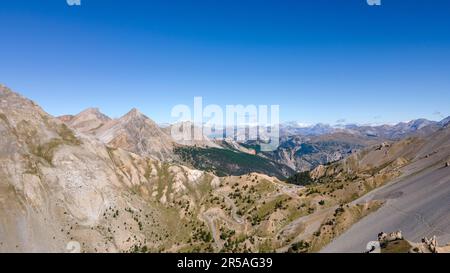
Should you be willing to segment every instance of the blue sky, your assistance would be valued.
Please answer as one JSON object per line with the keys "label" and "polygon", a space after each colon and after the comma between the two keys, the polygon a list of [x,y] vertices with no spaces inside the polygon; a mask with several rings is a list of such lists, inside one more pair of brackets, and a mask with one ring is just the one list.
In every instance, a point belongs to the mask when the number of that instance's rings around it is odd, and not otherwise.
{"label": "blue sky", "polygon": [[97,107],[110,116],[117,117],[136,107],[158,122],[169,122],[172,106],[179,104],[193,105],[193,96],[202,96],[205,104],[280,104],[281,120],[288,121],[335,123],[339,120],[351,123],[390,123],[422,117],[437,120],[450,114],[450,0],[420,1],[383,0],[380,7],[368,6],[365,0],[258,1],[250,0],[167,0],[161,1],[81,0],[81,7],[69,7],[64,0],[5,0],[0,3],[0,82],[34,100],[52,115],[73,114],[92,106]]}

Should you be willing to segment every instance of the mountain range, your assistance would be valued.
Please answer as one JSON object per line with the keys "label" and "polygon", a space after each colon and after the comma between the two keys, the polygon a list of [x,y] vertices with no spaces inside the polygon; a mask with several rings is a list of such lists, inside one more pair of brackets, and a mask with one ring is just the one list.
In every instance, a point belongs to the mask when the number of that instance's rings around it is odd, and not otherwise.
{"label": "mountain range", "polygon": [[[420,119],[394,125],[368,126],[349,125],[341,126],[333,126],[322,124],[307,126],[297,123],[285,123],[280,126],[281,135],[279,148],[272,152],[259,152],[259,141],[248,141],[238,142],[231,138],[226,137],[202,135],[202,140],[198,141],[194,140],[193,135],[194,130],[201,130],[190,123],[160,126],[136,109],[132,109],[129,113],[118,119],[111,119],[95,108],[91,108],[73,116],[63,116],[58,118],[71,128],[79,132],[93,136],[110,146],[124,149],[137,154],[169,162],[176,162],[207,171],[215,172],[219,176],[244,174],[253,171],[275,176],[281,179],[285,179],[297,172],[310,170],[322,164],[327,164],[344,158],[358,150],[385,141],[398,140],[409,136],[420,135],[427,136],[449,123],[450,117],[438,122]],[[181,129],[190,127],[192,140],[179,142],[173,139],[171,135],[174,125]]]}
{"label": "mountain range", "polygon": [[[450,187],[450,128],[447,122],[420,125],[409,124],[392,138],[340,131],[312,136],[295,135],[283,137],[280,153],[266,154],[253,148],[256,143],[237,143],[232,140],[205,140],[205,145],[194,143],[177,144],[164,129],[136,109],[117,119],[108,118],[95,109],[89,109],[75,116],[52,117],[32,101],[0,85],[0,252],[66,252],[75,244],[81,252],[241,252],[362,252],[368,240],[380,232],[402,229],[404,236],[416,241],[423,237],[436,236],[440,244],[450,243],[450,209],[447,205]],[[296,157],[282,156],[293,151],[300,158],[309,162],[311,154],[340,153],[323,164],[316,162],[306,169],[293,185],[282,181],[275,175],[268,175],[260,172],[279,172],[277,176],[284,176],[283,167],[293,175],[297,170],[279,162]]]}
{"label": "mountain range", "polygon": [[373,125],[342,124],[331,126],[333,125],[324,124],[306,125],[296,122],[290,122],[281,124],[281,134],[285,136],[297,135],[312,136],[316,136],[341,132],[378,139],[383,139],[396,140],[416,134],[426,134],[437,130],[450,122],[450,116],[440,121],[432,121],[425,119],[418,119],[407,122],[402,122],[392,125]]}

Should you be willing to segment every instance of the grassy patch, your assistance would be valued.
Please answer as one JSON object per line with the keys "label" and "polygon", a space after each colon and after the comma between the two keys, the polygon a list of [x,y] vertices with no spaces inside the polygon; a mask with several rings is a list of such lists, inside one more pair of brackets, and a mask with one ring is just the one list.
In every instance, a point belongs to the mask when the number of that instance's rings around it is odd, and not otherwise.
{"label": "grassy patch", "polygon": [[389,242],[386,246],[382,247],[381,252],[384,253],[408,253],[412,247],[412,245],[408,242],[405,240],[399,240],[397,241]]}
{"label": "grassy patch", "polygon": [[33,154],[39,157],[44,159],[48,164],[52,165],[52,164],[54,153],[59,145],[63,144],[63,141],[60,139],[53,139],[49,142],[41,145],[36,146],[32,151]]}
{"label": "grassy patch", "polygon": [[68,126],[63,125],[58,128],[58,133],[61,138],[55,138],[46,143],[37,145],[29,144],[31,147],[32,153],[37,156],[44,159],[48,164],[52,165],[54,153],[60,145],[67,145],[76,146],[82,144],[76,137],[71,130],[66,127]]}
{"label": "grassy patch", "polygon": [[285,205],[288,199],[288,197],[284,195],[281,195],[269,201],[264,203],[259,207],[257,208],[256,212],[256,216],[260,219],[264,219],[277,210],[281,209],[280,210],[285,208]]}
{"label": "grassy patch", "polygon": [[0,114],[0,119],[2,120],[7,124],[9,124],[9,122],[5,114],[1,113]]}
{"label": "grassy patch", "polygon": [[64,143],[64,144],[76,146],[81,144],[81,142],[77,139],[72,130],[71,130],[64,124],[63,124],[58,127],[57,131],[59,135],[62,139]]}

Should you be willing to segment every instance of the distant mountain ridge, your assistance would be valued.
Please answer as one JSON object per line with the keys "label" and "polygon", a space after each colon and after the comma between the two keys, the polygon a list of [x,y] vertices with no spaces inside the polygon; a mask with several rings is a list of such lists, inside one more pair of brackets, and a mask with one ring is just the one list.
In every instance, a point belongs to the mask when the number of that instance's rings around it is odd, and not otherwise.
{"label": "distant mountain ridge", "polygon": [[[171,127],[162,128],[151,119],[137,109],[134,108],[120,118],[112,119],[100,112],[99,108],[89,108],[76,115],[66,115],[57,118],[64,122],[70,127],[79,132],[96,137],[96,138],[114,148],[122,148],[140,155],[166,161],[173,161],[177,158],[174,157],[173,148],[179,144],[174,141],[171,136]],[[195,145],[209,147],[219,147],[207,138],[200,141],[183,142],[182,145],[191,146]]]}
{"label": "distant mountain ridge", "polygon": [[[414,134],[424,132],[429,133],[445,126],[450,122],[450,116],[438,121],[433,121],[421,118],[405,122],[400,122],[396,124],[367,125],[353,124],[352,123],[331,125],[323,123],[309,124],[298,122],[286,122],[280,124],[280,133],[282,137],[301,135],[299,136],[318,136],[336,133],[358,134],[364,136],[377,138],[394,140],[413,135]],[[89,108],[76,115],[64,115],[57,118],[81,132],[88,132],[113,119],[100,112],[99,108]],[[170,136],[170,130],[175,124],[164,123],[159,125],[147,117],[156,126]],[[216,134],[212,136],[205,136],[205,138],[214,138],[221,139],[223,138]],[[206,139],[208,146],[218,147],[211,143],[212,140]],[[130,112],[139,111],[133,108]],[[194,145],[202,145],[202,143],[195,143]],[[189,142],[183,145],[191,145]]]}
{"label": "distant mountain ridge", "polygon": [[[137,109],[133,109],[123,116],[117,119],[112,119],[103,114],[96,108],[89,108],[74,116],[67,115],[58,118],[79,133],[94,137],[112,148],[120,148],[139,155],[166,162],[177,163],[213,173],[220,176],[247,174],[253,172],[258,172],[277,177],[282,179],[293,174],[294,170],[267,158],[251,155],[250,151],[237,150],[214,142],[205,136],[200,140],[194,139],[194,131],[200,129],[189,122],[175,124],[162,128],[152,120]],[[178,141],[172,137],[172,130],[191,130],[191,140]]]}
{"label": "distant mountain ridge", "polygon": [[[227,174],[240,174],[251,169],[246,168],[240,169],[236,163],[253,154],[261,157],[266,161],[252,165],[253,171],[266,170],[267,174],[281,178],[280,172],[269,171],[274,168],[260,168],[264,166],[286,166],[282,172],[287,176],[293,171],[303,171],[310,170],[318,166],[342,159],[354,152],[365,147],[388,140],[397,140],[412,136],[427,136],[450,122],[450,117],[439,122],[422,119],[399,123],[395,125],[381,125],[373,126],[349,124],[332,126],[327,124],[319,124],[309,125],[296,122],[283,123],[280,127],[280,145],[275,151],[260,153],[258,146],[258,141],[245,141],[240,143],[232,139],[215,135],[213,140],[206,136],[201,140],[194,140],[194,130],[202,130],[189,122],[160,126],[137,109],[133,109],[123,116],[117,119],[112,119],[100,112],[99,108],[89,108],[76,115],[68,115],[59,117],[59,119],[78,132],[93,136],[112,147],[125,149],[140,155],[147,156],[160,160],[172,162],[178,161],[207,170],[216,170],[220,173]],[[171,135],[172,131],[176,126],[191,129],[191,140],[181,141],[175,141]],[[208,160],[200,164],[196,163],[196,156],[204,157],[207,153],[213,158],[222,160]],[[183,147],[195,147],[195,149],[183,149]],[[217,149],[229,150],[234,152],[221,151]],[[224,165],[230,168],[223,169]],[[223,165],[224,161],[229,164]]]}
{"label": "distant mountain ridge", "polygon": [[425,119],[417,119],[407,122],[402,122],[392,125],[388,124],[380,125],[362,125],[352,124],[336,125],[322,124],[322,123],[306,126],[302,124],[299,125],[295,122],[290,122],[281,124],[281,134],[284,136],[296,135],[315,136],[335,133],[338,132],[342,132],[376,138],[385,139],[396,140],[416,134],[429,134],[441,128],[450,121],[450,116],[440,121],[432,121]]}

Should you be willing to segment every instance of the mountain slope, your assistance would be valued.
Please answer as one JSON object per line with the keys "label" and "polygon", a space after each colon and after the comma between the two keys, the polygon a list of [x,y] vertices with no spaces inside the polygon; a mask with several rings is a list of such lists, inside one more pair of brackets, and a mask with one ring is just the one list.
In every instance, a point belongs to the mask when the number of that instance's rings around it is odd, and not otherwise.
{"label": "mountain slope", "polygon": [[[108,147],[94,138],[81,134],[77,135],[64,124],[46,113],[38,105],[1,86],[0,94],[0,252],[65,252],[67,247],[79,245],[81,252],[139,252],[246,251],[254,252],[272,249],[273,233],[301,213],[295,209],[303,201],[297,193],[301,188],[285,184],[268,176],[253,174],[237,177],[218,178],[208,173],[173,164],[169,164],[147,158],[119,149]],[[137,112],[126,118],[134,119]]]}
{"label": "mountain slope", "polygon": [[431,121],[424,119],[418,119],[407,122],[402,122],[395,125],[366,126],[352,125],[345,125],[333,126],[321,124],[309,126],[299,125],[295,123],[286,123],[281,126],[282,137],[280,141],[280,146],[276,151],[269,153],[259,154],[288,166],[297,171],[308,171],[322,164],[328,164],[335,161],[343,159],[356,151],[366,147],[387,141],[395,141],[411,137],[427,137],[431,135],[447,125],[450,117],[439,122]]}
{"label": "mountain slope", "polygon": [[[211,171],[221,176],[232,175],[240,175],[257,172],[275,176],[282,179],[294,173],[292,169],[267,159],[251,155],[235,150],[230,147],[222,147],[215,143],[205,136],[200,140],[194,140],[194,132],[197,128],[191,123],[176,124],[162,129],[150,119],[135,109],[118,119],[112,120],[102,114],[96,109],[88,109],[73,117],[64,117],[60,118],[72,128],[82,133],[94,136],[110,147],[123,149],[145,157],[150,157],[159,160],[170,162],[176,162],[202,170]],[[175,141],[171,136],[172,128],[191,129],[191,140],[181,141]]]}
{"label": "mountain slope", "polygon": [[[419,241],[421,236],[438,235],[440,245],[448,242],[448,224],[450,212],[448,208],[450,183],[450,128],[446,127],[427,137],[415,137],[393,142],[387,142],[356,152],[345,159],[325,166],[321,165],[300,178],[305,180],[307,194],[322,203],[322,209],[294,221],[285,228],[283,234],[289,234],[290,230],[303,227],[305,231],[291,242],[291,250],[313,252],[321,250],[325,252],[364,252],[367,243],[375,239],[376,234],[385,230],[403,230],[408,238]],[[278,251],[286,251],[290,249],[283,247]]]}
{"label": "mountain slope", "polygon": [[99,128],[112,119],[101,113],[98,108],[89,108],[85,110],[74,116],[69,116],[69,115],[58,117],[58,119],[65,123],[70,127],[73,128],[79,132],[86,133],[90,133],[95,130]]}
{"label": "mountain slope", "polygon": [[377,200],[387,202],[379,211],[365,218],[325,248],[323,252],[360,252],[364,250],[367,242],[374,240],[374,235],[384,230],[401,230],[410,239],[417,241],[425,237],[437,236],[439,242],[444,245],[450,241],[450,167],[448,167],[450,160],[450,128],[444,128],[427,138],[423,143],[418,145],[410,154],[411,163],[402,169],[403,175],[395,181],[368,194],[354,203],[362,203]]}
{"label": "mountain slope", "polygon": [[[144,202],[145,197],[132,194],[132,189],[156,184],[149,178],[144,177],[146,172],[157,175],[158,163],[139,158],[120,150],[112,150],[93,140],[76,135],[63,124],[50,116],[32,102],[3,87],[0,90],[0,135],[0,243],[0,251],[25,252],[63,252],[70,241],[79,241],[85,251],[125,251],[147,239],[149,247],[157,248],[170,243],[151,236],[147,232],[163,234],[164,230],[172,228],[166,220],[167,215],[161,215],[158,205]],[[143,231],[134,231],[137,225],[124,209],[137,210],[152,217],[155,225]]]}
{"label": "mountain slope", "polygon": [[265,158],[235,150],[214,148],[181,147],[177,147],[174,151],[181,159],[185,163],[197,169],[209,171],[219,176],[242,175],[254,172],[262,173],[282,179],[288,177],[294,173],[295,171],[286,166]]}
{"label": "mountain slope", "polygon": [[118,119],[112,120],[109,121],[102,126],[92,131],[93,134],[101,141],[109,146],[116,148],[121,148],[126,150],[143,156],[150,157],[161,160],[172,160],[172,151],[174,144],[169,135],[166,134],[156,123],[136,109],[132,109],[130,112]]}
{"label": "mountain slope", "polygon": [[267,157],[277,162],[288,166],[297,171],[307,171],[313,169],[319,165],[326,164],[340,160],[350,155],[351,153],[375,143],[377,142],[366,138],[344,133],[335,133],[319,136],[295,136],[282,138],[281,143],[276,151],[263,153],[263,156]]}
{"label": "mountain slope", "polygon": [[[320,250],[334,238],[341,235],[380,213],[383,217],[374,219],[381,224],[379,232],[395,227],[386,224],[400,222],[407,225],[404,232],[411,238],[424,234],[438,235],[440,240],[445,240],[448,226],[448,193],[450,128],[446,127],[429,137],[416,137],[374,146],[355,153],[343,160],[314,169],[309,175],[314,182],[306,187],[289,185],[269,176],[254,173],[238,176],[217,177],[213,174],[179,165],[166,163],[108,146],[95,138],[73,131],[63,123],[44,112],[39,106],[4,87],[0,87],[0,252],[66,252],[68,246],[79,244],[81,251],[90,252],[220,252],[264,252],[271,251],[312,252]],[[365,241],[364,229],[354,237]],[[130,113],[129,119],[141,119],[139,113]],[[385,211],[400,206],[401,212]],[[359,249],[361,242],[348,242]],[[416,219],[426,220],[423,225],[417,224]],[[407,229],[408,224],[417,228]]]}
{"label": "mountain slope", "polygon": [[[57,118],[78,132],[94,136],[109,146],[116,148],[121,148],[140,155],[146,156],[165,161],[174,161],[177,159],[173,154],[173,147],[178,146],[212,147],[219,148],[221,147],[205,137],[201,140],[195,140],[177,141],[171,136],[173,125],[162,128],[149,118],[136,109],[131,110],[121,118],[113,120],[103,114],[96,108],[89,108],[74,116],[67,115]],[[191,126],[192,138],[195,127],[190,123],[185,126]]]}

